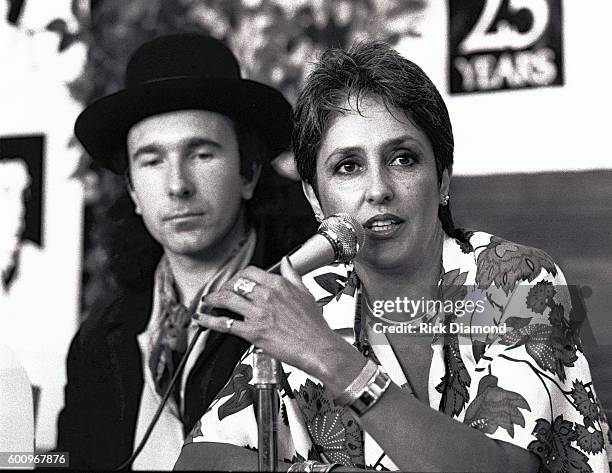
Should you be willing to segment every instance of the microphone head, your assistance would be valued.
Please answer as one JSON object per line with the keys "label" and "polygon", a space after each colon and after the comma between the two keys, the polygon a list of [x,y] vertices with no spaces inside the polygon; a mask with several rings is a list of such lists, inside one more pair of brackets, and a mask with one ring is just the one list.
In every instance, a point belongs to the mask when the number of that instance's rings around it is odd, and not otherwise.
{"label": "microphone head", "polygon": [[344,213],[338,213],[325,218],[319,227],[318,232],[327,238],[334,248],[335,258],[335,262],[348,263],[354,259],[364,243],[365,239],[365,232],[362,225],[349,215]]}

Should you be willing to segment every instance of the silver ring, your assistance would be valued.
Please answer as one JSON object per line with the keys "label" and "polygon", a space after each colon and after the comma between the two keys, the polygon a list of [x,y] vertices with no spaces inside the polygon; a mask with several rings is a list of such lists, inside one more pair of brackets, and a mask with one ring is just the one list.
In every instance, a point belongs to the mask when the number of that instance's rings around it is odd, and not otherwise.
{"label": "silver ring", "polygon": [[230,331],[232,328],[235,321],[234,319],[230,318],[225,321],[227,332],[231,332]]}
{"label": "silver ring", "polygon": [[253,281],[245,278],[238,278],[233,286],[233,291],[237,294],[243,297],[252,292],[257,284]]}

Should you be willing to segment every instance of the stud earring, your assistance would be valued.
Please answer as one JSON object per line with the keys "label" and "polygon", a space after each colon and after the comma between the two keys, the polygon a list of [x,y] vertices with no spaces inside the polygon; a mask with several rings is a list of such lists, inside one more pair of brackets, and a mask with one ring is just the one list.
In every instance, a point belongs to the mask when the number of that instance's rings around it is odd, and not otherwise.
{"label": "stud earring", "polygon": [[136,205],[134,210],[135,214],[140,216],[141,214],[142,216],[142,212],[139,206],[137,205]]}
{"label": "stud earring", "polygon": [[324,216],[323,216],[322,212],[319,211],[315,211],[314,214],[315,218],[318,223],[320,223],[324,220]]}
{"label": "stud earring", "polygon": [[446,206],[448,205],[450,198],[451,197],[447,194],[443,196],[440,201],[440,205],[445,207]]}

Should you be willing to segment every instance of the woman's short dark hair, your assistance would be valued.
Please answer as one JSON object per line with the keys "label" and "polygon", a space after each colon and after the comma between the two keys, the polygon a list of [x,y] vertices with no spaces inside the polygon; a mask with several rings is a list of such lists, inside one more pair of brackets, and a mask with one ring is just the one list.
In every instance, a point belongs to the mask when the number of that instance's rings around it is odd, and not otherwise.
{"label": "woman's short dark hair", "polygon": [[[306,83],[298,98],[294,114],[293,146],[297,168],[302,180],[312,184],[316,192],[316,158],[325,134],[332,120],[336,115],[346,113],[346,100],[352,100],[358,112],[360,99],[367,96],[379,97],[389,109],[394,108],[404,112],[428,136],[433,148],[439,183],[445,170],[452,171],[454,143],[451,123],[446,106],[436,87],[419,66],[404,57],[383,42],[360,42],[347,51],[340,49],[330,49],[324,52],[314,69],[307,78]],[[439,216],[445,231],[450,236],[463,239],[455,229],[449,206],[439,206]]]}

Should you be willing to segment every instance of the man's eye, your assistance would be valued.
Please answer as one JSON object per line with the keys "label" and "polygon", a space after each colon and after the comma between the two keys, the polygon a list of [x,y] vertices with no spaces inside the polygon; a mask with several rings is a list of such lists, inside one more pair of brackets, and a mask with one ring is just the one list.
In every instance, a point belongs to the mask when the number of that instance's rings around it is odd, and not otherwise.
{"label": "man's eye", "polygon": [[156,157],[153,157],[149,158],[143,158],[141,161],[141,165],[144,167],[152,167],[157,165],[161,163],[161,159]]}
{"label": "man's eye", "polygon": [[412,153],[400,153],[393,157],[389,165],[396,166],[411,166],[416,163],[416,159]]}
{"label": "man's eye", "polygon": [[211,158],[213,155],[212,153],[205,151],[201,151],[199,152],[195,152],[192,156],[193,158],[202,160]]}

